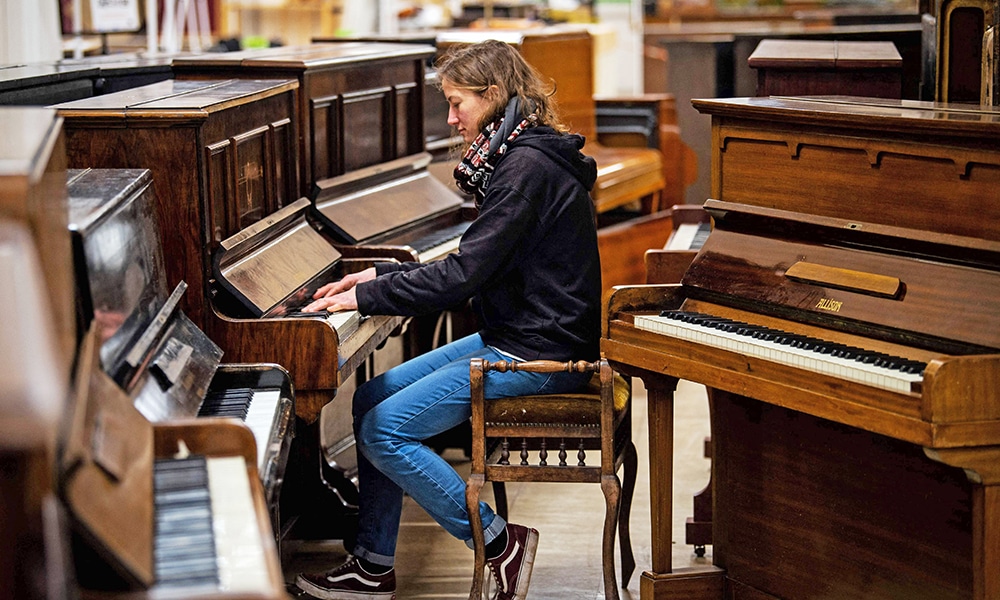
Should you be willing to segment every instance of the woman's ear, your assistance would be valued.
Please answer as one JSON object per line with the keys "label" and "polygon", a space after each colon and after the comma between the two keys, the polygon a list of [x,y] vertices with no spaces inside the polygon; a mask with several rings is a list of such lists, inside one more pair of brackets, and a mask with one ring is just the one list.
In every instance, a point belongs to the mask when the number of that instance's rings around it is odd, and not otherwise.
{"label": "woman's ear", "polygon": [[495,101],[497,99],[500,92],[499,88],[496,84],[492,84],[486,88],[483,94],[484,99],[491,102]]}

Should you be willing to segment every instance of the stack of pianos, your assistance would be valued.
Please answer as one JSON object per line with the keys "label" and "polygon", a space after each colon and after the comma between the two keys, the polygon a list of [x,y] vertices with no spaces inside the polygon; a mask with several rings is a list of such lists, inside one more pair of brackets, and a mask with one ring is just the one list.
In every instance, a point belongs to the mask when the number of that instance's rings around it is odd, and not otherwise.
{"label": "stack of pianos", "polygon": [[[349,517],[352,449],[350,405],[334,407],[344,437],[337,457],[340,482],[319,470],[319,412],[404,322],[402,318],[345,313],[305,315],[299,310],[318,287],[379,260],[435,260],[455,250],[458,237],[475,215],[462,197],[428,174],[423,132],[424,65],[434,49],[411,45],[345,43],[276,49],[249,56],[204,57],[178,69],[179,78],[40,108],[4,109],[0,126],[19,154],[18,177],[2,187],[4,213],[23,225],[42,262],[35,275],[50,303],[58,363],[46,374],[69,391],[48,393],[68,417],[57,435],[49,421],[14,454],[26,470],[44,464],[53,474],[35,491],[36,478],[13,477],[10,498],[31,521],[17,533],[54,542],[46,556],[21,557],[5,552],[4,573],[26,572],[23,561],[53,580],[59,571],[62,591],[24,590],[36,581],[33,570],[16,589],[18,598],[114,595],[169,597],[285,597],[278,552],[298,516],[310,510],[331,519]],[[344,513],[315,491],[338,494]],[[44,498],[59,498],[55,519]],[[170,512],[173,497],[182,498],[181,512]],[[18,426],[3,413],[3,431]],[[39,179],[32,188],[20,180]]]}
{"label": "stack of pianos", "polygon": [[[995,107],[848,97],[770,97],[693,101],[697,110],[712,116],[712,198],[704,204],[714,227],[679,283],[620,287],[607,296],[602,350],[617,369],[642,378],[648,388],[653,532],[652,564],[641,580],[642,599],[910,598],[983,600],[1000,597],[1000,304],[1000,114]],[[675,569],[671,565],[671,477],[673,393],[679,378],[703,384],[710,389],[712,432],[712,567]]]}
{"label": "stack of pianos", "polygon": [[[5,147],[0,182],[0,261],[3,275],[5,390],[2,417],[6,477],[4,527],[3,571],[5,575],[3,598],[148,597],[286,597],[277,547],[277,498],[288,453],[289,427],[294,398],[287,372],[273,364],[221,365],[221,351],[177,308],[186,284],[168,294],[148,170],[67,170],[63,121],[50,108],[0,110],[0,126],[6,139],[19,142]],[[219,417],[212,398],[236,391],[248,392],[243,409]],[[182,482],[182,489],[167,488],[170,482]]]}
{"label": "stack of pianos", "polygon": [[[51,374],[68,389],[58,400],[68,416],[51,453],[52,483],[41,487],[65,509],[52,539],[72,539],[72,546],[52,558],[34,557],[32,566],[52,574],[58,557],[71,564],[64,593],[20,594],[16,597],[73,597],[77,585],[88,595],[120,594],[163,597],[285,597],[278,558],[282,541],[309,510],[325,519],[351,521],[353,451],[349,403],[335,403],[337,390],[364,369],[374,352],[405,325],[399,317],[301,313],[316,288],[379,260],[435,261],[453,250],[475,213],[463,198],[429,174],[423,127],[424,65],[435,49],[412,45],[343,43],[177,60],[178,78],[58,104],[48,109],[10,109],[1,121],[7,139],[20,140],[25,160],[48,160],[22,169],[42,181],[32,189],[11,185],[15,198],[4,198],[5,211],[26,225],[40,252],[59,350],[75,367],[75,377]],[[337,454],[325,456],[340,478],[320,468],[319,415],[329,403],[335,410]],[[34,519],[25,533],[41,538],[51,526],[41,504],[22,509]],[[185,500],[179,514],[166,505],[174,495]],[[7,554],[9,572],[21,570],[20,559]],[[238,514],[217,513],[225,504],[242,507]],[[332,529],[349,539],[350,522]],[[33,449],[22,456],[29,466],[37,463]],[[181,480],[180,492],[160,487]],[[240,540],[217,536],[237,529]],[[245,562],[246,572],[226,567]],[[25,489],[30,500],[42,494]],[[177,525],[180,536],[166,536]]]}

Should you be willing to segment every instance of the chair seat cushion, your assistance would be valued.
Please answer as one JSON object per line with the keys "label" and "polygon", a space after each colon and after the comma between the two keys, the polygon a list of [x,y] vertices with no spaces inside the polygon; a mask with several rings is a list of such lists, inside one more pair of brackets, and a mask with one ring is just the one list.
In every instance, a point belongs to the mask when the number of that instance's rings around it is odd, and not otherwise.
{"label": "chair seat cushion", "polygon": [[[579,427],[599,427],[601,406],[600,385],[599,375],[595,374],[585,388],[578,392],[572,393],[520,396],[490,400],[485,403],[485,422],[489,425],[503,424],[528,426],[533,425],[556,424]],[[616,373],[614,377],[614,396],[615,422],[617,423],[627,407],[631,394],[630,382]]]}

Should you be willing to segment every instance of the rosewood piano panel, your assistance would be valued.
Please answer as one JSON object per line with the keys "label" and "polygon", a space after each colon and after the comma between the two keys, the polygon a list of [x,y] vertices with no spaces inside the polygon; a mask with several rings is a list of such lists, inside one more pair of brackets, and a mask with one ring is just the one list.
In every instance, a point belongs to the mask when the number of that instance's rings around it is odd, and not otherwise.
{"label": "rosewood piano panel", "polygon": [[1000,222],[1000,202],[983,201],[996,198],[1000,183],[1000,147],[988,140],[1000,131],[1000,110],[992,107],[838,96],[834,97],[743,98],[726,101],[694,100],[697,110],[712,113],[712,198],[794,211],[807,207],[813,214],[940,233],[1000,240],[1000,228],[984,228],[982,224]]}
{"label": "rosewood piano panel", "polygon": [[298,197],[298,165],[294,151],[296,131],[295,108],[297,82],[285,80],[170,81],[54,106],[65,122],[69,166],[76,168],[149,168],[158,187],[157,208],[169,287],[186,280],[192,291],[185,296],[182,308],[199,327],[205,330],[211,253],[223,239],[236,232],[244,224],[259,219]]}
{"label": "rosewood piano panel", "polygon": [[342,42],[191,56],[174,59],[173,66],[177,79],[260,78],[280,78],[298,80],[299,154],[301,159],[300,196],[307,196],[316,182],[348,172],[424,151],[423,115],[424,65],[435,49],[429,46],[370,42]]}

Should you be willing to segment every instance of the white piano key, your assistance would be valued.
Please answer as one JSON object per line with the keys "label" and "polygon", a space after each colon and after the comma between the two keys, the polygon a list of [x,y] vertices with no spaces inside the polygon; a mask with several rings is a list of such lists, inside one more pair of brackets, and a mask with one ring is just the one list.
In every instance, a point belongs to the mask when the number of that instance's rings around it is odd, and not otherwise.
{"label": "white piano key", "polygon": [[922,375],[909,373],[844,358],[827,355],[814,351],[790,346],[709,327],[659,316],[636,316],[634,321],[637,328],[647,330],[674,338],[682,339],[750,356],[887,390],[908,393],[912,390],[914,383],[922,382]]}
{"label": "white piano key", "polygon": [[262,536],[259,527],[244,459],[240,456],[226,457],[211,457],[206,460],[213,519],[213,529],[219,575],[219,589],[236,592],[261,590],[270,588],[265,550],[261,544]]}
{"label": "white piano key", "polygon": [[327,322],[333,326],[337,332],[339,340],[344,340],[356,331],[362,319],[360,313],[356,310],[348,310],[331,313],[327,316]]}
{"label": "white piano key", "polygon": [[265,457],[270,441],[270,435],[280,414],[277,408],[281,400],[280,389],[255,389],[244,422],[253,432],[257,448],[257,467],[263,473]]}
{"label": "white piano key", "polygon": [[424,263],[441,258],[458,250],[461,237],[458,237],[424,251],[418,254],[418,261]]}

